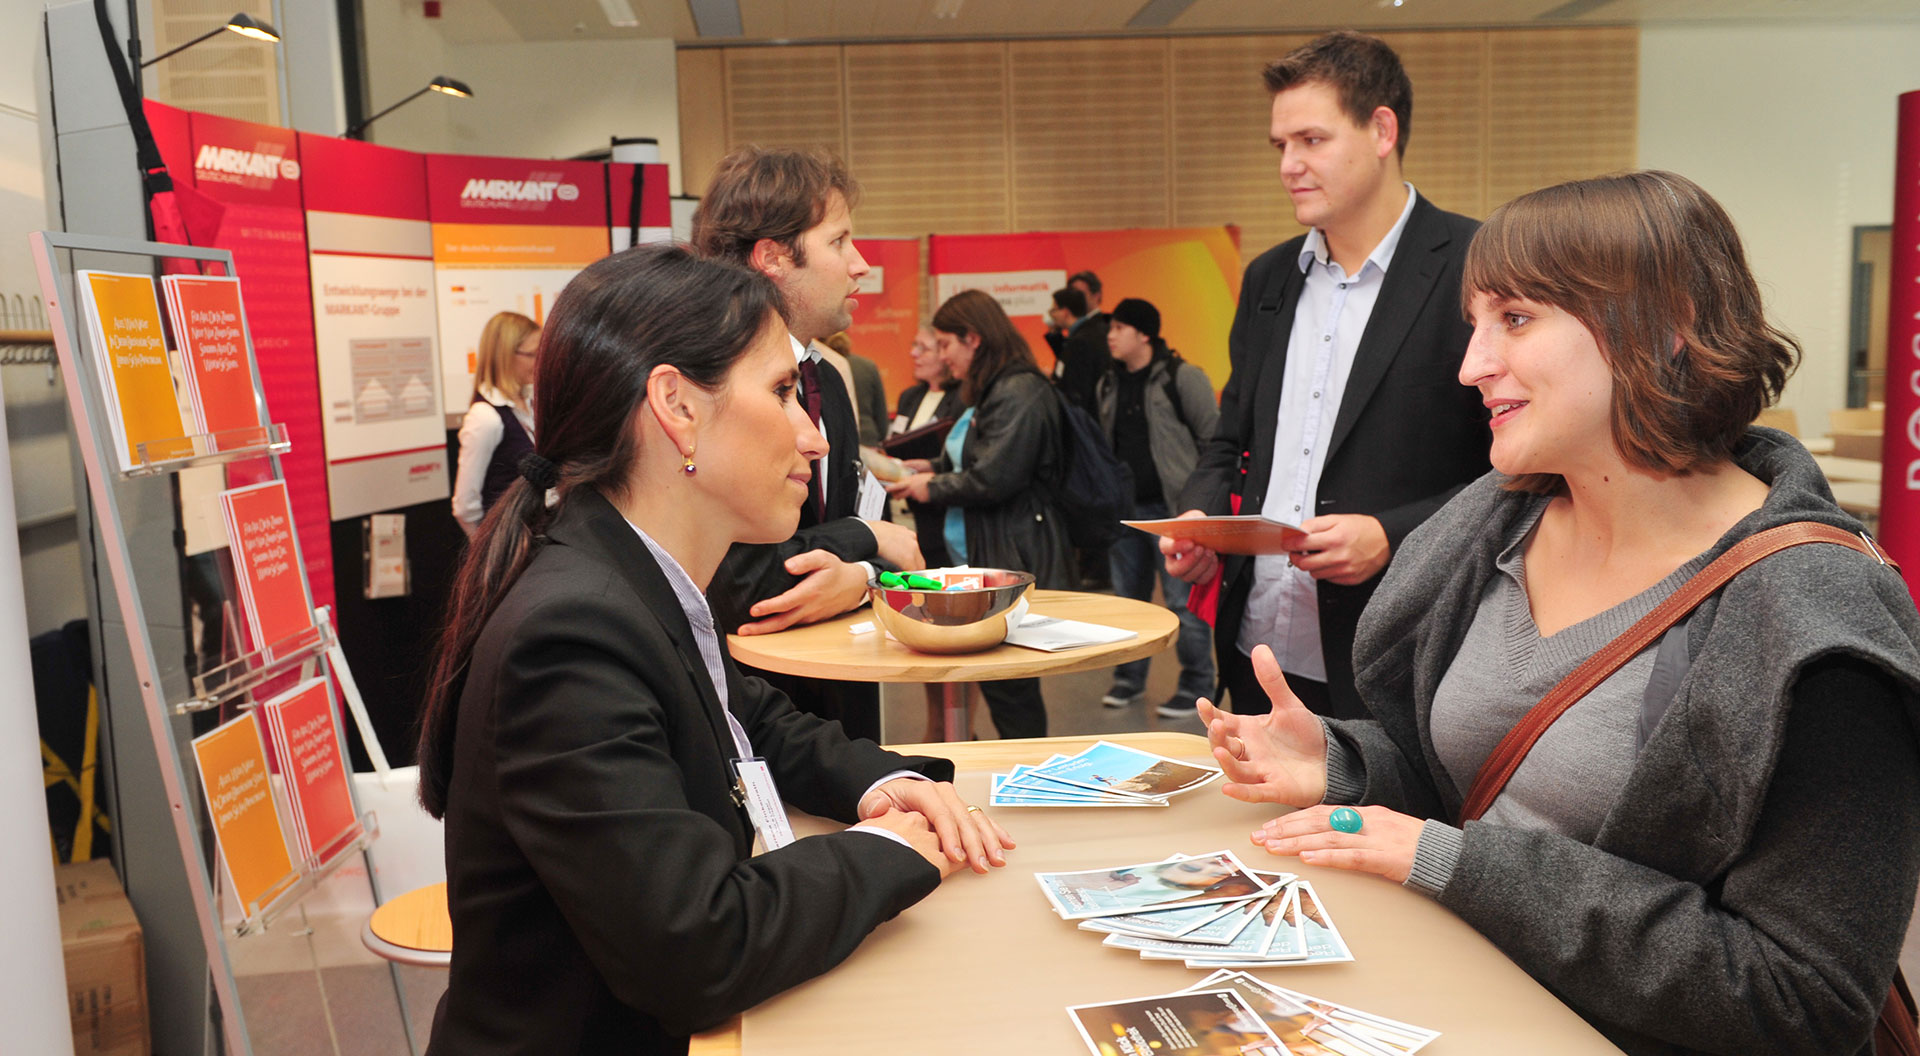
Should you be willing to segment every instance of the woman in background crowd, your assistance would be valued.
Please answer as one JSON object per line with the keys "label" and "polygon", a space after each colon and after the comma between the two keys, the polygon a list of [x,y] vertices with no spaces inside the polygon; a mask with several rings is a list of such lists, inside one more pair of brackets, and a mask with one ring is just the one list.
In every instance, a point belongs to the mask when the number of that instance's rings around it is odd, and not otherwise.
{"label": "woman in background crowd", "polygon": [[[937,337],[930,326],[920,326],[910,349],[915,384],[901,392],[889,432],[894,435],[913,431],[939,421],[954,421],[966,407],[960,393],[960,380],[952,374],[940,352]],[[937,568],[950,564],[945,543],[945,508],[908,497],[906,503],[914,518],[921,551],[928,567]]]}
{"label": "woman in background crowd", "polygon": [[[703,592],[732,544],[784,540],[795,530],[811,469],[827,444],[794,397],[798,373],[772,281],[753,271],[695,258],[684,247],[656,244],[602,258],[570,282],[553,307],[541,368],[542,439],[473,542],[459,571],[420,726],[420,794],[427,811],[444,819],[453,955],[429,1053],[685,1053],[686,1038],[836,965],[876,926],[925,897],[964,862],[980,873],[1004,862],[1005,832],[953,792],[949,761],[892,754],[810,714],[731,664]],[[794,841],[754,855],[754,830],[734,796],[751,760],[764,761],[772,793],[747,792],[776,817],[784,801],[854,827]]]}
{"label": "woman in background crowd", "polygon": [[532,407],[532,383],[537,369],[540,328],[532,319],[516,312],[500,312],[488,320],[482,332],[476,358],[475,385],[469,408],[458,434],[459,456],[452,497],[452,513],[471,539],[486,513],[517,477],[518,461],[534,449],[534,419]]}
{"label": "woman in background crowd", "polygon": [[[969,405],[948,435],[938,470],[923,462],[912,467],[921,471],[887,489],[917,501],[947,506],[944,535],[951,562],[1032,572],[1040,589],[1071,589],[1076,585],[1065,526],[1049,497],[1063,470],[1063,416],[1056,392],[1037,366],[1031,350],[995,299],[981,290],[965,290],[939,307],[931,323],[948,370],[962,380],[961,399]],[[1003,738],[1045,736],[1047,720],[1038,678],[982,683],[993,721]]]}
{"label": "woman in background crowd", "polygon": [[[1275,705],[1267,716],[1231,715],[1200,706],[1233,797],[1302,806],[1253,833],[1255,843],[1311,864],[1372,872],[1438,899],[1634,1056],[1754,1053],[1863,1056],[1893,977],[1920,875],[1920,616],[1899,573],[1874,557],[1828,541],[1790,547],[1754,563],[1553,720],[1502,785],[1475,779],[1504,738],[1549,690],[1726,551],[1770,528],[1812,521],[1850,542],[1862,526],[1835,506],[1819,467],[1790,435],[1748,424],[1779,394],[1798,355],[1791,338],[1768,325],[1737,234],[1725,211],[1694,183],[1671,173],[1643,172],[1548,187],[1501,206],[1479,230],[1466,256],[1461,287],[1473,333],[1459,373],[1491,410],[1493,473],[1470,485],[1403,542],[1361,622],[1354,657],[1360,695],[1376,720],[1321,721],[1298,704],[1265,645],[1253,662]],[[1332,804],[1366,804],[1335,830]]]}

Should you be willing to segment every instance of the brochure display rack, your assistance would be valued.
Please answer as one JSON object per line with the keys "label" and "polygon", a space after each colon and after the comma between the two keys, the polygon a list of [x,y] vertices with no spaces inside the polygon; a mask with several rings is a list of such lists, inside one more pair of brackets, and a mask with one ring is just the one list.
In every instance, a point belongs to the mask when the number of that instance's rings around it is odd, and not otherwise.
{"label": "brochure display rack", "polygon": [[[124,632],[206,956],[214,1002],[227,1054],[256,1052],[236,965],[270,962],[280,978],[311,976],[311,985],[272,990],[273,1016],[285,1017],[289,1000],[316,1005],[294,1011],[303,1024],[323,1020],[337,1052],[341,1043],[308,915],[308,896],[325,885],[323,903],[365,916],[379,900],[365,849],[378,833],[375,818],[355,807],[335,686],[352,682],[329,658],[336,639],[324,611],[316,618],[279,460],[291,447],[266,403],[229,251],[40,231],[30,237],[99,532],[94,548],[124,626],[103,609],[103,638]],[[399,1034],[416,1054],[397,972],[387,964]],[[122,730],[115,751],[145,752],[137,731]],[[171,555],[155,544],[162,531],[173,541]],[[159,277],[163,266],[189,275]]]}

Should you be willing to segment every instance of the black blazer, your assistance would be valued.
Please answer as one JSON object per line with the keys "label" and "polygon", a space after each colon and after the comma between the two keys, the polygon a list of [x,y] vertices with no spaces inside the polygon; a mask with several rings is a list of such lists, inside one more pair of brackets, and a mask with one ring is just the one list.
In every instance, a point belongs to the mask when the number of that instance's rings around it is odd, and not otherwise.
{"label": "black blazer", "polygon": [[[453,949],[448,989],[436,1013],[430,1054],[684,1053],[688,1036],[837,965],[872,929],[935,889],[939,872],[917,854],[886,838],[849,831],[811,838],[750,858],[751,827],[731,797],[734,747],[687,620],[663,572],[633,529],[602,496],[584,489],[569,498],[547,538],[482,631],[460,700],[445,835]],[[950,779],[950,762],[898,755],[846,737],[724,661],[730,708],[769,765],[787,803],[816,814],[851,822],[859,795],[876,779],[898,768]]]}
{"label": "black blazer", "polygon": [[814,471],[826,473],[826,519],[819,518],[811,500],[803,505],[797,533],[785,542],[774,544],[734,544],[709,586],[708,598],[720,627],[730,633],[753,618],[747,613],[753,604],[785,592],[800,580],[785,570],[785,560],[812,549],[824,549],[846,561],[876,561],[877,544],[871,530],[857,518],[859,485],[863,469],[859,454],[859,434],[853,405],[839,371],[823,360],[818,369],[822,401],[820,429],[831,447]]}
{"label": "black blazer", "polygon": [[[945,506],[920,502],[909,498],[906,504],[913,517],[919,548],[929,567],[942,567],[952,563],[944,536]],[[956,419],[966,408],[959,394],[960,385],[956,382],[943,391],[931,421]],[[895,416],[911,418],[929,388],[928,382],[919,382],[902,391],[896,403]]]}
{"label": "black blazer", "polygon": [[[1465,485],[1489,470],[1490,433],[1480,395],[1456,377],[1472,330],[1464,321],[1460,301],[1461,265],[1478,223],[1417,198],[1363,334],[1338,411],[1313,514],[1360,513],[1379,518],[1392,548]],[[1231,493],[1243,494],[1242,513],[1261,512],[1270,475],[1289,338],[1305,278],[1298,265],[1304,234],[1264,253],[1248,267],[1230,336],[1230,376],[1222,394],[1220,423],[1181,494],[1178,508],[1227,514]],[[1352,647],[1359,616],[1378,582],[1346,587],[1320,580],[1317,591],[1324,658],[1336,713],[1365,714],[1353,686]],[[1251,558],[1226,556],[1215,643],[1224,659],[1236,644],[1253,578]]]}

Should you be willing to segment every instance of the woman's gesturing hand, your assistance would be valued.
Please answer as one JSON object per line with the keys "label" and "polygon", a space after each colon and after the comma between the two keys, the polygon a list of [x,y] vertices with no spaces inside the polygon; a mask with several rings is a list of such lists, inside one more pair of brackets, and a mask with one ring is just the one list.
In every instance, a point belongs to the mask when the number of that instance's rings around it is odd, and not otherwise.
{"label": "woman's gesturing hand", "polygon": [[898,777],[869,792],[858,806],[859,816],[864,820],[881,818],[890,811],[905,811],[923,817],[938,839],[937,850],[947,861],[943,875],[962,864],[968,864],[977,873],[986,874],[990,868],[1005,865],[1004,850],[1016,846],[1010,836],[980,808],[968,806],[959,796],[951,783]]}
{"label": "woman's gesturing hand", "polygon": [[1275,855],[1298,856],[1303,863],[1377,874],[1396,883],[1406,882],[1411,870],[1425,821],[1378,806],[1355,807],[1363,822],[1357,832],[1343,832],[1334,828],[1330,819],[1334,806],[1316,806],[1279,816],[1252,834],[1252,841]]}
{"label": "woman's gesturing hand", "polygon": [[1271,709],[1265,715],[1233,714],[1221,711],[1203,698],[1199,703],[1199,718],[1204,722],[1215,759],[1220,763],[1227,779],[1222,791],[1228,796],[1251,802],[1276,802],[1298,807],[1320,803],[1325,796],[1326,740],[1321,720],[1307,709],[1291,691],[1269,647],[1260,644],[1252,653],[1253,671],[1271,701]]}

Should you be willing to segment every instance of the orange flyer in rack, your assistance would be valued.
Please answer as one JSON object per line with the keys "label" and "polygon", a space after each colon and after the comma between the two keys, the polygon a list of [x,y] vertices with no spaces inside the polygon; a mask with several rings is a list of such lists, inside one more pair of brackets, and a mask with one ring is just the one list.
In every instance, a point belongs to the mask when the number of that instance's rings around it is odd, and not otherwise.
{"label": "orange flyer in rack", "polygon": [[249,917],[297,878],[273,799],[269,769],[255,716],[251,711],[193,740],[192,744],[220,855],[235,894]]}
{"label": "orange flyer in rack", "polygon": [[265,443],[264,432],[255,438],[245,431],[259,432],[262,423],[251,364],[238,278],[179,275],[169,275],[162,278],[178,344],[185,366],[185,378],[198,433],[225,434],[220,445],[224,449]]}
{"label": "orange flyer in rack", "polygon": [[313,607],[296,544],[285,482],[275,480],[221,492],[220,501],[231,547],[235,575],[254,648],[274,660],[276,645],[283,651],[303,644],[314,629]]}
{"label": "orange flyer in rack", "polygon": [[264,713],[289,798],[296,842],[303,858],[321,865],[338,853],[355,830],[356,817],[342,757],[331,692],[326,678],[313,678],[266,703],[259,710]]}
{"label": "orange flyer in rack", "polygon": [[165,333],[151,276],[82,270],[75,273],[83,312],[95,354],[109,415],[123,472],[141,465],[138,444],[147,443],[150,462],[191,455],[169,367]]}

